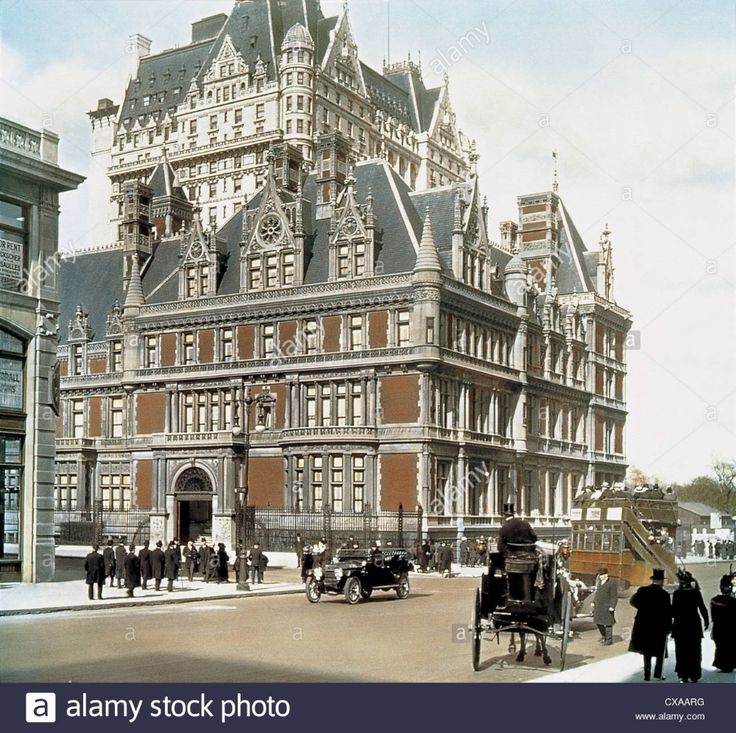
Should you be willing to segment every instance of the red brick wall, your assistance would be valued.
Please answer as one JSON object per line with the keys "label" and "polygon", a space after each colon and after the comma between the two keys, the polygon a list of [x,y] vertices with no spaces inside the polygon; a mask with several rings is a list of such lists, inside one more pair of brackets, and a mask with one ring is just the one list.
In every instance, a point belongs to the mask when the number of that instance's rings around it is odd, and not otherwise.
{"label": "red brick wall", "polygon": [[595,365],[595,393],[602,396],[604,393],[604,368],[599,365]]}
{"label": "red brick wall", "polygon": [[61,400],[59,406],[59,414],[56,418],[56,438],[63,438],[64,436],[63,428],[64,422],[65,401]]}
{"label": "red brick wall", "polygon": [[619,373],[615,373],[615,396],[617,400],[623,400],[623,374]]}
{"label": "red brick wall", "polygon": [[107,360],[105,356],[101,358],[88,359],[88,369],[90,374],[98,374],[105,373],[107,369]]}
{"label": "red brick wall", "polygon": [[604,335],[605,329],[603,325],[599,323],[595,323],[595,352],[601,354],[604,352]]}
{"label": "red brick wall", "polygon": [[369,315],[369,344],[370,348],[385,348],[387,345],[388,311],[372,311]]}
{"label": "red brick wall", "polygon": [[285,425],[286,404],[288,399],[288,390],[285,384],[270,386],[270,391],[276,396],[276,402],[274,406],[275,413],[273,417],[274,419],[274,427],[279,430],[283,429]]}
{"label": "red brick wall", "polygon": [[101,397],[91,397],[88,401],[87,410],[88,408],[88,426],[87,435],[90,437],[102,437],[102,409],[101,405],[102,401]]}
{"label": "red brick wall", "polygon": [[295,355],[297,352],[296,333],[297,335],[297,321],[293,320],[280,322],[278,329],[279,343],[279,349],[282,355],[286,357]]}
{"label": "red brick wall", "polygon": [[381,378],[379,383],[380,395],[380,405],[383,411],[383,423],[416,423],[419,418],[419,375],[395,375]]}
{"label": "red brick wall", "polygon": [[324,335],[323,342],[323,348],[324,352],[335,352],[339,351],[340,335],[340,328],[341,320],[339,316],[327,316],[322,319],[322,323]]}
{"label": "red brick wall", "polygon": [[414,454],[387,454],[380,457],[380,474],[381,478],[380,501],[380,507],[384,510],[397,510],[401,503],[405,511],[414,511],[417,501],[418,456]]}
{"label": "red brick wall", "polygon": [[144,434],[163,433],[165,425],[165,415],[167,404],[167,395],[163,393],[155,393],[143,393],[136,395],[136,430],[137,434]]}
{"label": "red brick wall", "polygon": [[603,451],[605,432],[605,420],[600,416],[596,416],[595,425],[595,451]]}
{"label": "red brick wall", "polygon": [[64,359],[60,360],[60,377],[64,377],[68,376],[68,370],[69,368],[67,359]]}
{"label": "red brick wall", "polygon": [[214,360],[214,339],[215,335],[213,329],[208,329],[199,331],[198,338],[198,359],[199,363],[212,363]]}
{"label": "red brick wall", "polygon": [[253,358],[254,354],[254,345],[255,341],[253,325],[242,325],[237,328],[238,334],[237,338],[238,340],[238,360],[248,360]]}
{"label": "red brick wall", "polygon": [[160,362],[162,366],[171,366],[175,364],[176,360],[176,334],[172,333],[165,333],[161,335],[160,346]]}
{"label": "red brick wall", "polygon": [[152,506],[153,480],[153,461],[145,460],[140,460],[136,462],[135,477],[136,502],[139,509],[150,509]]}
{"label": "red brick wall", "polygon": [[249,503],[255,506],[283,506],[284,469],[282,457],[255,457],[251,456],[249,462]]}
{"label": "red brick wall", "polygon": [[623,432],[624,424],[617,421],[614,427],[614,432],[615,454],[623,454]]}

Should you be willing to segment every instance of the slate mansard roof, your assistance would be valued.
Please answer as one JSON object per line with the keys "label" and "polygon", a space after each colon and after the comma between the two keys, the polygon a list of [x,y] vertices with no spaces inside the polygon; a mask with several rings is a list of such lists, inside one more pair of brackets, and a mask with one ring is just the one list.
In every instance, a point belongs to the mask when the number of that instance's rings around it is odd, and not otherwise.
{"label": "slate mansard roof", "polygon": [[[415,266],[425,213],[428,209],[443,274],[452,277],[452,249],[453,207],[459,189],[468,201],[473,184],[466,183],[414,193],[385,160],[370,160],[357,163],[354,172],[354,189],[358,203],[364,205],[371,194],[376,225],[376,257],[381,274],[411,273]],[[61,314],[61,337],[65,341],[67,325],[80,302],[88,313],[95,340],[104,339],[106,318],[116,301],[124,302],[122,248],[93,251],[63,260],[60,272]],[[141,272],[143,291],[146,304],[159,304],[178,300],[178,270],[181,247],[180,237],[157,241]],[[303,186],[305,243],[305,285],[328,281],[329,218],[316,219],[317,176],[313,173],[306,178]],[[558,287],[560,293],[594,291],[593,281],[585,268],[589,253],[566,210],[560,237],[561,250],[570,254],[559,258]],[[243,210],[232,216],[216,233],[223,256],[224,270],[218,285],[217,296],[239,293],[239,273]],[[490,254],[491,262],[501,274],[512,255],[491,244]],[[154,173],[148,181],[154,186],[154,197],[162,193],[157,189],[165,184],[165,176]],[[247,202],[247,211],[254,211],[259,207],[262,189]],[[503,298],[503,281],[494,278],[492,291]],[[283,190],[282,197],[286,203],[294,201],[294,194]]]}
{"label": "slate mansard roof", "polygon": [[[252,72],[258,59],[264,64],[268,81],[276,80],[278,59],[283,41],[296,24],[303,26],[315,42],[317,61],[321,64],[329,47],[331,36],[337,25],[338,17],[325,18],[318,0],[253,0],[236,3],[217,36],[141,58],[137,76],[129,82],[120,114],[122,128],[131,130],[137,119],[142,126],[151,114],[158,120],[182,103],[193,79],[201,86],[205,74],[218,54],[227,36]],[[379,109],[408,125],[417,132],[428,130],[440,97],[441,87],[426,89],[419,74],[395,69],[385,76],[361,61],[361,68],[372,103]],[[144,96],[149,98],[148,106],[143,104]]]}

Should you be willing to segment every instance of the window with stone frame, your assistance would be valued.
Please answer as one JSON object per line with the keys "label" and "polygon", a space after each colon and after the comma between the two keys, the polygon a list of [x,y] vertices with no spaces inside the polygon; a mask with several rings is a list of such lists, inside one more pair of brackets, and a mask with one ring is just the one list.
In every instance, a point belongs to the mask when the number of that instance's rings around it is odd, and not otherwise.
{"label": "window with stone frame", "polygon": [[220,359],[225,362],[234,360],[234,329],[231,327],[220,328],[219,334],[220,338]]}
{"label": "window with stone frame", "polygon": [[351,482],[353,509],[354,512],[362,512],[364,508],[365,494],[365,455],[352,455],[350,459],[352,468],[351,477]]}
{"label": "window with stone frame", "polygon": [[311,508],[315,511],[322,511],[323,507],[323,491],[324,487],[323,480],[323,457],[320,455],[314,455],[309,457],[310,469],[310,482],[309,491],[311,499]]}
{"label": "window with stone frame", "polygon": [[252,255],[248,259],[248,289],[253,291],[262,290],[275,290],[293,285],[295,278],[295,252],[291,249],[284,249],[277,251],[269,251]]}
{"label": "window with stone frame", "polygon": [[56,465],[55,480],[55,509],[62,511],[69,511],[77,509],[78,495],[78,480],[76,464],[70,463],[60,463]]}
{"label": "window with stone frame", "polygon": [[272,323],[266,323],[260,325],[260,358],[268,358],[274,355],[276,351],[276,326]]}
{"label": "window with stone frame", "polygon": [[343,512],[343,500],[345,489],[344,483],[345,479],[344,462],[344,456],[340,454],[330,456],[330,508],[335,512]]}
{"label": "window with stone frame", "polygon": [[347,279],[364,276],[365,272],[366,260],[365,261],[366,250],[365,243],[360,241],[352,242],[345,241],[338,243],[336,253],[336,277],[339,279]]}
{"label": "window with stone frame", "polygon": [[84,354],[84,348],[82,344],[73,344],[71,347],[71,374],[75,376],[83,375],[85,373]]}
{"label": "window with stone frame", "polygon": [[122,360],[123,352],[121,340],[112,340],[110,343],[110,371],[115,372],[122,372],[123,370]]}
{"label": "window with stone frame", "polygon": [[411,313],[409,309],[399,309],[394,313],[395,321],[395,338],[397,346],[402,347],[411,345],[410,321]]}
{"label": "window with stone frame", "polygon": [[124,437],[124,397],[111,397],[109,400],[109,423],[108,432],[110,437],[115,438],[119,438]]}
{"label": "window with stone frame", "polygon": [[130,469],[128,465],[111,463],[109,464],[101,464],[99,477],[100,497],[102,504],[102,510],[107,511],[127,511],[131,505],[131,498]]}
{"label": "window with stone frame", "polygon": [[158,338],[154,335],[145,336],[144,343],[145,357],[145,368],[154,368],[158,366]]}
{"label": "window with stone frame", "polygon": [[359,426],[364,424],[364,397],[363,382],[359,380],[349,380],[345,381],[316,383],[304,385],[303,390],[303,427]]}
{"label": "window with stone frame", "polygon": [[180,346],[181,364],[186,365],[195,363],[195,336],[193,332],[184,332],[180,334]]}
{"label": "window with stone frame", "polygon": [[347,317],[347,351],[361,351],[366,348],[366,343],[365,314],[352,314]]}
{"label": "window with stone frame", "polygon": [[72,399],[69,404],[70,410],[70,430],[72,438],[83,438],[85,435],[85,400],[80,398],[81,399]]}

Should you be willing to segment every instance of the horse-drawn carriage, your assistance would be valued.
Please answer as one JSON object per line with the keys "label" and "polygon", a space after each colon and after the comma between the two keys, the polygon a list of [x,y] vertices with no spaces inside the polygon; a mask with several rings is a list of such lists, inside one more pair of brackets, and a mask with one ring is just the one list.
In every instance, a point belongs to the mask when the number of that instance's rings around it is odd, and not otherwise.
{"label": "horse-drawn carriage", "polygon": [[476,592],[472,628],[472,661],[475,672],[480,669],[481,643],[483,639],[500,641],[501,634],[511,634],[509,652],[516,652],[516,634],[520,639],[520,647],[516,660],[520,662],[526,657],[526,634],[533,634],[536,643],[535,656],[542,656],[545,665],[550,665],[552,661],[547,648],[547,638],[554,635],[560,639],[560,669],[564,671],[571,624],[575,604],[571,589],[564,575],[557,572],[554,557],[537,548],[535,544],[509,544],[508,552],[490,552],[487,572],[483,574],[480,588]]}

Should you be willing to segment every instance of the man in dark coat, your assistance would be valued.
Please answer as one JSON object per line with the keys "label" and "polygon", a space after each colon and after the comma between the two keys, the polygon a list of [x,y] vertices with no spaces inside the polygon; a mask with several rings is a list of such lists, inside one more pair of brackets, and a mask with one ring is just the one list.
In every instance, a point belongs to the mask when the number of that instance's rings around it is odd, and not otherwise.
{"label": "man in dark coat", "polygon": [[141,586],[141,563],[139,558],[135,553],[135,546],[130,544],[128,553],[125,557],[124,563],[126,587],[127,589],[127,596],[134,597],[134,589]]}
{"label": "man in dark coat", "polygon": [[109,539],[103,553],[105,576],[110,578],[110,587],[113,587],[115,574],[115,552],[113,546],[113,540]]}
{"label": "man in dark coat", "polygon": [[629,650],[644,655],[644,680],[648,682],[651,678],[651,659],[655,657],[654,679],[663,680],[662,670],[667,640],[671,626],[671,602],[669,594],[663,587],[665,578],[664,569],[655,569],[651,577],[652,583],[639,588],[630,599],[630,603],[637,611],[632,630]]}
{"label": "man in dark coat", "polygon": [[173,592],[174,582],[178,576],[179,564],[179,554],[174,541],[170,541],[164,555],[164,571],[167,582],[167,592]]}
{"label": "man in dark coat", "polygon": [[425,539],[421,546],[419,555],[420,571],[426,574],[428,570],[428,566],[431,554],[431,548],[428,540]]}
{"label": "man in dark coat", "polygon": [[464,566],[468,565],[469,561],[469,547],[467,539],[465,536],[462,536],[460,544],[460,565]]}
{"label": "man in dark coat", "polygon": [[517,545],[534,545],[538,539],[529,522],[514,516],[514,504],[506,504],[504,507],[504,515],[506,519],[499,532],[499,537],[497,545],[498,551],[504,553],[509,551],[524,550]]}
{"label": "man in dark coat", "polygon": [[440,574],[444,577],[452,577],[452,570],[453,550],[451,544],[447,543],[443,543],[440,552],[440,563],[441,567]]}
{"label": "man in dark coat", "polygon": [[715,654],[713,666],[721,672],[732,673],[736,667],[736,598],[733,594],[732,575],[723,575],[720,581],[720,594],[711,599],[711,614],[713,623],[712,638],[715,643]]}
{"label": "man in dark coat", "polygon": [[256,583],[256,577],[258,578],[257,582],[262,584],[262,551],[258,542],[255,542],[248,556],[248,562],[250,566],[251,583]]}
{"label": "man in dark coat", "polygon": [[217,560],[217,567],[216,571],[218,583],[225,582],[225,583],[229,582],[229,576],[228,565],[229,557],[226,551],[225,543],[219,542],[216,556]]}
{"label": "man in dark coat", "polygon": [[613,626],[615,622],[615,610],[618,598],[618,591],[617,584],[609,578],[608,568],[602,567],[598,571],[597,589],[592,603],[594,623],[596,624],[601,635],[601,641],[603,645],[613,645]]}
{"label": "man in dark coat", "polygon": [[149,548],[149,542],[145,541],[143,546],[139,552],[140,567],[141,573],[141,585],[142,589],[147,589],[147,582],[152,577],[151,552]]}
{"label": "man in dark coat", "polygon": [[301,567],[302,561],[303,550],[304,544],[300,533],[297,532],[295,542],[295,552],[297,559],[297,568]]}
{"label": "man in dark coat", "polygon": [[99,545],[93,543],[92,550],[85,558],[84,568],[86,573],[86,583],[88,586],[88,596],[90,600],[94,600],[93,589],[97,584],[98,593],[97,595],[98,599],[102,599],[102,590],[105,578],[105,566],[103,557],[99,552]]}
{"label": "man in dark coat", "polygon": [[210,548],[207,543],[206,539],[202,539],[199,551],[199,567],[202,574],[202,580],[207,582],[208,578],[208,572],[210,556]]}
{"label": "man in dark coat", "polygon": [[681,682],[698,682],[701,676],[703,626],[701,626],[701,616],[706,630],[709,624],[709,617],[698,584],[690,573],[685,570],[678,572],[679,587],[674,593],[672,599],[672,635],[675,642],[676,673]]}
{"label": "man in dark coat", "polygon": [[126,553],[126,549],[122,538],[121,538],[118,545],[115,549],[115,576],[118,588],[122,588],[124,579],[124,568]]}
{"label": "man in dark coat", "polygon": [[199,551],[195,546],[193,541],[189,540],[186,546],[184,547],[183,552],[189,582],[193,582],[193,577],[199,563]]}
{"label": "man in dark coat", "polygon": [[156,542],[156,547],[150,554],[150,558],[155,587],[156,591],[160,590],[161,580],[163,579],[165,570],[165,556],[162,547],[162,543],[160,540]]}

